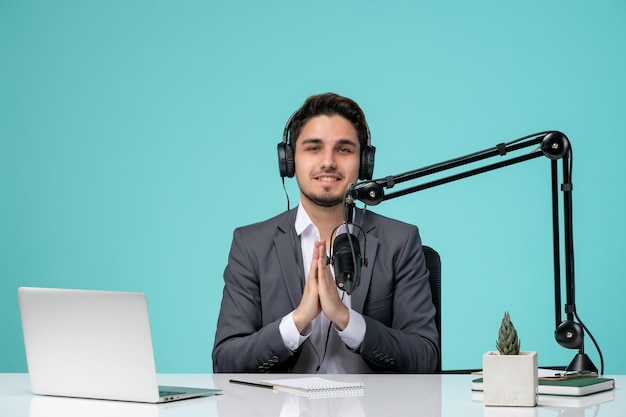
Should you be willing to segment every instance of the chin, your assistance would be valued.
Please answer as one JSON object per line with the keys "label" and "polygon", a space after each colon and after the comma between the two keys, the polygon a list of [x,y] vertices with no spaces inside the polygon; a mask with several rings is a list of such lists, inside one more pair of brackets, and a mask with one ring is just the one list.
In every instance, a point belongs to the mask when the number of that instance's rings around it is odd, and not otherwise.
{"label": "chin", "polygon": [[315,195],[308,193],[304,193],[304,196],[312,203],[318,206],[330,208],[339,205],[343,204],[344,196],[343,194],[334,195],[324,194],[315,194]]}

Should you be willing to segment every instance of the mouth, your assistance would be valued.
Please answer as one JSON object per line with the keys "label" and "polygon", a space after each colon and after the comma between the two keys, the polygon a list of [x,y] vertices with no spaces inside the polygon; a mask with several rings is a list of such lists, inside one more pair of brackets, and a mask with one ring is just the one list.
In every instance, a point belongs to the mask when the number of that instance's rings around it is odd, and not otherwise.
{"label": "mouth", "polygon": [[342,179],[340,176],[332,174],[328,174],[327,173],[323,174],[317,175],[313,177],[315,180],[325,183],[333,183],[341,181]]}

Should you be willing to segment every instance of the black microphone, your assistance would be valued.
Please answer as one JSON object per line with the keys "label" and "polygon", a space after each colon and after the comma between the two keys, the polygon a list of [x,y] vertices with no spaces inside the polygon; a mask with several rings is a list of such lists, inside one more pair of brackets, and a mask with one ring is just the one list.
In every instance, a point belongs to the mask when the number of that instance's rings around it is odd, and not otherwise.
{"label": "black microphone", "polygon": [[346,231],[345,233],[338,234],[333,244],[334,250],[330,262],[332,263],[335,273],[335,279],[337,287],[345,292],[349,295],[359,286],[361,273],[362,260],[358,238],[354,235]]}

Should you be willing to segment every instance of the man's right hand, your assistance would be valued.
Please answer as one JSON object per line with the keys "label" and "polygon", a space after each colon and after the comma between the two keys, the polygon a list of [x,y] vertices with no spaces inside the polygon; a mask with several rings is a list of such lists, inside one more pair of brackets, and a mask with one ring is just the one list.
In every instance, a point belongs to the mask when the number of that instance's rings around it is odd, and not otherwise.
{"label": "man's right hand", "polygon": [[318,268],[320,256],[326,257],[324,242],[315,242],[315,246],[310,268],[305,285],[302,298],[298,307],[294,310],[293,319],[298,331],[302,334],[303,330],[318,316],[321,311],[321,305],[319,297],[318,284]]}

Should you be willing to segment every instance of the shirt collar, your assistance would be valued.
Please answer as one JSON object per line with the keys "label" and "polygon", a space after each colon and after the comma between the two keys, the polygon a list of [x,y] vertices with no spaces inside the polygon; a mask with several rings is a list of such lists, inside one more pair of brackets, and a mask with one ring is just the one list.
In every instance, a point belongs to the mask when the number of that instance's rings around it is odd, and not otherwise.
{"label": "shirt collar", "polygon": [[315,227],[303,206],[299,203],[298,207],[295,224],[295,229],[297,234],[300,235],[305,231],[311,227]]}
{"label": "shirt collar", "polygon": [[[299,203],[295,223],[295,228],[296,232],[299,236],[308,229],[318,230],[312,222],[306,211],[301,203]],[[345,225],[339,225],[336,233],[341,233],[345,232]],[[350,223],[349,228],[350,232],[353,232],[353,225]],[[353,220],[356,215],[356,209],[354,209],[353,214]]]}

